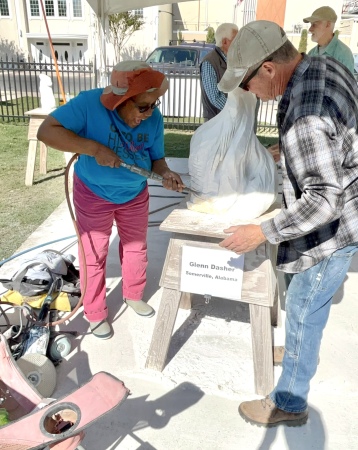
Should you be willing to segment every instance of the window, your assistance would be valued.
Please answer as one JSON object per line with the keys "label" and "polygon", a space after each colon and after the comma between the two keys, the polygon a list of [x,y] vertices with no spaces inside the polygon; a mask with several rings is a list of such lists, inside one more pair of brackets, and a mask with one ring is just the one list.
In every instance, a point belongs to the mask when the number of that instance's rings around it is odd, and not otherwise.
{"label": "window", "polygon": [[39,17],[40,15],[39,4],[38,0],[30,0],[30,13],[31,17]]}
{"label": "window", "polygon": [[73,0],[73,17],[82,17],[82,5],[81,0]]}
{"label": "window", "polygon": [[67,16],[66,1],[67,0],[58,0],[58,16],[61,17],[65,17]]}
{"label": "window", "polygon": [[3,17],[9,17],[10,15],[9,11],[8,0],[0,0],[0,16]]}
{"label": "window", "polygon": [[[72,11],[67,9],[68,0],[44,0],[44,4],[46,16],[50,18],[66,18],[71,16],[77,18],[82,18],[82,0],[73,0],[68,4],[72,4]],[[40,5],[39,0],[28,0],[30,12],[30,17],[41,17],[42,13],[42,10],[40,10]],[[0,0],[0,5],[4,2],[8,3],[8,0]]]}
{"label": "window", "polygon": [[45,0],[45,8],[46,16],[49,17],[54,17],[55,15],[54,1],[52,0]]}
{"label": "window", "polygon": [[139,18],[143,18],[143,8],[139,9],[132,10],[132,12],[134,15],[134,16]]}

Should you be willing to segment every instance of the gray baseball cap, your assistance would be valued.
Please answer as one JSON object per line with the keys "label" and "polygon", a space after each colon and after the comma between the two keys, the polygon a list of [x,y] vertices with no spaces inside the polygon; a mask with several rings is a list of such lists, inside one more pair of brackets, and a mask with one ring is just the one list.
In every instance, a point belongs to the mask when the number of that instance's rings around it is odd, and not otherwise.
{"label": "gray baseball cap", "polygon": [[218,85],[219,89],[224,92],[230,92],[239,86],[249,69],[259,63],[264,61],[287,41],[287,36],[282,31],[281,27],[277,24],[270,21],[260,20],[251,22],[241,28],[229,48],[227,58],[227,69]]}

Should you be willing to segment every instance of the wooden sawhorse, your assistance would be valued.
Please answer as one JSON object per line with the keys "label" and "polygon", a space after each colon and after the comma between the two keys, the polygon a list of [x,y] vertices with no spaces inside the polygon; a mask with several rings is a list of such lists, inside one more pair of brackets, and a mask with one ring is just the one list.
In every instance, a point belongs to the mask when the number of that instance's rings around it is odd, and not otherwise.
{"label": "wooden sawhorse", "polygon": [[[29,115],[30,117],[28,132],[28,139],[29,143],[28,152],[27,165],[25,179],[25,185],[30,187],[33,183],[36,157],[37,146],[38,142],[37,137],[37,131],[41,124],[47,116],[51,111],[46,111],[41,108],[38,108],[25,112],[25,115]],[[47,174],[47,149],[46,145],[42,142],[40,142],[40,165],[39,170],[40,174]]]}
{"label": "wooden sawhorse", "polygon": [[[54,110],[44,110],[41,108],[38,108],[25,112],[25,115],[29,115],[30,117],[28,132],[28,142],[29,140],[28,154],[25,181],[25,186],[32,186],[33,184],[37,147],[38,146],[37,133],[40,126],[49,113],[50,113]],[[47,174],[47,147],[44,143],[40,141],[40,157],[39,174]],[[66,165],[72,157],[72,153],[65,152],[64,154]]]}
{"label": "wooden sawhorse", "polygon": [[[189,310],[191,306],[191,293],[180,292],[181,260],[182,245],[186,245],[209,248],[219,248],[218,244],[226,235],[221,231],[231,225],[220,222],[220,217],[199,213],[185,209],[175,209],[160,226],[161,230],[172,232],[160,281],[160,285],[164,288],[150,347],[145,367],[161,371],[164,367],[179,306]],[[249,304],[255,381],[255,393],[263,395],[267,395],[274,387],[273,369],[273,338],[272,327],[280,324],[277,280],[275,267],[276,261],[276,247],[267,242],[262,244],[255,250],[245,254],[242,286],[241,301]],[[276,204],[264,216],[249,222],[258,223],[273,217],[280,211]]]}

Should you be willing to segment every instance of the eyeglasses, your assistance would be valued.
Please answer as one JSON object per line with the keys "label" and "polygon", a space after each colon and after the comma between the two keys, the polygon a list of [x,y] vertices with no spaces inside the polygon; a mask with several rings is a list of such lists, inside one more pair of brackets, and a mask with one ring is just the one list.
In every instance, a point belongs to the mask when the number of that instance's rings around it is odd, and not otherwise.
{"label": "eyeglasses", "polygon": [[130,98],[129,100],[131,100],[135,105],[138,109],[140,113],[144,113],[150,109],[153,110],[158,107],[161,103],[162,102],[158,99],[153,103],[149,105],[143,106],[138,105],[135,101]]}
{"label": "eyeglasses", "polygon": [[248,84],[257,74],[259,70],[265,62],[271,61],[271,59],[263,61],[251,74],[250,74],[248,78],[239,85],[240,88],[246,91],[249,91]]}

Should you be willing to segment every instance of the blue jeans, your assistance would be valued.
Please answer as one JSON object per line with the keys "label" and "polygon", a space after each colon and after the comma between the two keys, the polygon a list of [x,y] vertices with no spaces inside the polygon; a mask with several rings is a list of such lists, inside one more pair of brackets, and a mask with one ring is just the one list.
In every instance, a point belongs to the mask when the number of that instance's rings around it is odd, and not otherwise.
{"label": "blue jeans", "polygon": [[319,263],[303,272],[295,274],[284,274],[287,287],[286,300],[286,323],[285,352],[282,365],[282,372],[276,387],[270,395],[271,400],[282,410],[295,413],[302,412],[307,409],[307,399],[311,380],[315,373],[317,368],[320,345],[324,328],[328,319],[333,296],[343,282],[354,254],[358,249],[358,243],[338,250],[324,259]]}

